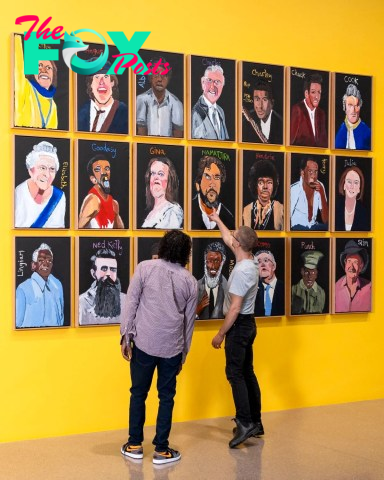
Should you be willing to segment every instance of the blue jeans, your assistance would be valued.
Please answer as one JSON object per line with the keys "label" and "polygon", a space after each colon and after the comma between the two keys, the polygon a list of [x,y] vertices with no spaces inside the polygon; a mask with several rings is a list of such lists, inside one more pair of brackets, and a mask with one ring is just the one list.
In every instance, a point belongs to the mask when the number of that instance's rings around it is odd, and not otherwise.
{"label": "blue jeans", "polygon": [[145,420],[145,402],[150,389],[155,368],[157,367],[157,386],[159,401],[159,405],[156,426],[156,434],[152,442],[155,446],[155,450],[160,451],[165,451],[169,444],[168,439],[170,433],[172,422],[172,415],[174,404],[174,397],[176,393],[176,379],[182,360],[182,353],[170,358],[163,358],[149,355],[134,346],[132,353],[132,358],[130,363],[131,377],[131,394],[129,412],[129,443],[136,445],[141,444],[144,438],[143,431]]}
{"label": "blue jeans", "polygon": [[253,351],[252,346],[256,336],[256,325],[253,315],[242,315],[240,314],[231,328],[227,331],[225,342],[226,366],[226,375],[231,387],[236,410],[236,418],[243,423],[256,422],[261,422],[261,395],[259,385],[253,369]]}

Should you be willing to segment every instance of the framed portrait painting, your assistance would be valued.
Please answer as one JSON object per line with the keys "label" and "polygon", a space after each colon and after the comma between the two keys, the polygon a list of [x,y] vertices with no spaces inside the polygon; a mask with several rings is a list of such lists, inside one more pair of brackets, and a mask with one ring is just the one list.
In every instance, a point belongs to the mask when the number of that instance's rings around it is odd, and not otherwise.
{"label": "framed portrait painting", "polygon": [[334,265],[333,296],[333,309],[332,313],[367,313],[372,311],[372,269],[374,264],[373,257],[373,238],[349,238],[333,238],[334,257],[335,267]]}
{"label": "framed portrait painting", "polygon": [[76,218],[76,225],[78,229],[129,229],[129,154],[130,146],[128,142],[84,140],[78,140],[76,146],[76,171],[77,177],[76,210],[78,214]]}
{"label": "framed portrait painting", "polygon": [[[120,68],[119,74],[109,74],[108,72],[116,60],[114,56],[120,53],[116,46],[108,45],[108,56],[105,62],[101,62],[100,69],[95,73],[91,75],[87,75],[75,74],[76,98],[75,129],[81,132],[86,132],[127,135],[129,131],[128,119],[129,83],[128,69]],[[87,49],[76,53],[83,60],[99,62],[104,52],[104,45],[93,43],[89,43]]]}
{"label": "framed portrait painting", "polygon": [[334,73],[334,87],[335,91],[334,96],[334,132],[332,144],[333,148],[339,149],[362,150],[372,150],[372,77],[363,75],[339,73]]}
{"label": "framed portrait painting", "polygon": [[69,327],[71,323],[71,237],[45,237],[15,237],[14,263],[15,267],[15,329],[21,329]]}
{"label": "framed portrait painting", "polygon": [[189,189],[190,193],[189,216],[189,220],[190,230],[209,230],[218,229],[216,222],[210,221],[209,215],[214,207],[226,226],[230,229],[235,229],[236,224],[237,198],[237,186],[236,169],[237,154],[235,149],[199,147],[189,147]]}
{"label": "framed portrait painting", "polygon": [[328,148],[329,144],[329,131],[330,73],[326,71],[314,70],[297,67],[287,67],[287,85],[289,93],[289,97],[287,103],[287,108],[289,112],[289,128],[287,128],[287,144],[293,146]]}
{"label": "framed portrait painting", "polygon": [[[69,131],[69,70],[60,54],[58,60],[39,60],[36,65],[36,70],[34,74],[24,74],[24,61],[25,51],[30,45],[40,44],[36,36],[36,32],[32,32],[27,45],[24,41],[24,35],[18,34],[13,34],[13,100],[12,104],[13,118],[12,127],[17,127]],[[42,52],[47,49],[57,49],[56,45],[44,44]],[[64,41],[57,41],[62,45]]]}
{"label": "framed portrait painting", "polygon": [[225,289],[226,289],[229,276],[235,265],[235,257],[231,250],[226,246],[221,238],[216,237],[207,237],[203,238],[192,238],[192,273],[198,281],[198,303],[196,312],[198,320],[219,319],[224,318],[223,309]]}
{"label": "framed portrait painting", "polygon": [[241,61],[239,64],[240,78],[239,99],[239,138],[240,142],[254,143],[273,144],[282,145],[284,141],[284,92],[285,88],[284,79],[284,67],[280,66]]}
{"label": "framed portrait painting", "polygon": [[329,231],[329,225],[330,159],[330,155],[324,155],[288,153],[289,176],[288,177],[290,181],[288,199],[289,197],[290,217],[289,226],[291,231]]}
{"label": "framed portrait painting", "polygon": [[77,238],[76,259],[76,276],[77,282],[76,295],[77,325],[84,326],[119,324],[123,304],[129,284],[131,259],[130,238],[110,236],[106,237],[99,236],[95,237],[81,237]]}
{"label": "framed portrait painting", "polygon": [[240,189],[240,205],[241,209],[240,214],[243,224],[257,230],[269,230],[284,231],[285,175],[285,154],[282,152],[278,152],[246,150],[241,150],[240,171],[241,186]]}
{"label": "framed portrait painting", "polygon": [[263,237],[258,239],[258,244],[254,253],[256,259],[259,267],[259,286],[255,302],[255,317],[280,317],[285,315],[285,304],[286,306],[285,296],[286,286],[285,277],[286,266],[285,261],[285,238],[271,237]]}
{"label": "framed portrait painting", "polygon": [[71,198],[71,148],[70,139],[62,138],[14,135],[14,184],[15,188],[14,199],[14,228],[33,228],[64,229],[70,227]]}
{"label": "framed portrait painting", "polygon": [[188,138],[193,139],[224,141],[236,141],[236,61],[228,59],[191,55],[188,57],[189,71],[189,82],[188,87],[190,103],[189,107],[190,127]]}
{"label": "framed portrait painting", "polygon": [[139,53],[146,65],[152,69],[152,74],[139,73],[134,75],[135,79],[135,102],[134,106],[135,118],[135,134],[139,136],[153,136],[183,138],[185,126],[184,115],[184,54],[141,49]]}
{"label": "framed portrait painting", "polygon": [[333,214],[333,231],[340,232],[357,231],[368,232],[372,230],[372,182],[373,178],[372,171],[372,158],[363,157],[357,157],[335,156],[334,169],[334,180],[333,185],[334,191]]}
{"label": "framed portrait painting", "polygon": [[184,196],[185,186],[184,182],[185,170],[185,146],[157,144],[138,144],[133,145],[134,157],[134,190],[135,206],[134,229],[164,229],[183,228],[184,222]]}
{"label": "framed portrait painting", "polygon": [[290,315],[306,315],[325,314],[330,312],[330,238],[312,238],[289,238],[290,246]]}

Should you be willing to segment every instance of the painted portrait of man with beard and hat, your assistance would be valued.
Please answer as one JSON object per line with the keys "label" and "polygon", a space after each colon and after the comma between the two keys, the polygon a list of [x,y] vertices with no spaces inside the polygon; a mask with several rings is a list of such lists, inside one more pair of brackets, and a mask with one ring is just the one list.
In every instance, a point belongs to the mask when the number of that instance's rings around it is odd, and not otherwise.
{"label": "painted portrait of man with beard and hat", "polygon": [[89,289],[79,296],[79,325],[91,325],[114,324],[120,323],[120,317],[122,305],[125,298],[126,294],[121,292],[121,282],[117,275],[118,267],[116,253],[112,249],[106,248],[100,248],[91,258],[91,275],[94,280]]}
{"label": "painted portrait of man with beard and hat", "polygon": [[226,182],[227,176],[226,167],[220,159],[214,156],[204,155],[199,161],[197,167],[197,173],[195,179],[195,187],[197,192],[192,201],[191,211],[192,223],[192,230],[206,230],[218,229],[216,222],[211,221],[208,216],[215,209],[223,222],[231,229],[235,228],[235,218],[232,212],[222,203],[220,195],[222,190],[222,186]]}
{"label": "painted portrait of man with beard and hat", "polygon": [[227,280],[222,273],[222,270],[227,258],[225,247],[220,241],[214,241],[206,246],[204,253],[204,276],[198,280],[198,303],[196,311],[197,319],[203,320],[208,319],[224,318],[223,310],[224,294],[227,284]]}
{"label": "painted portrait of man with beard and hat", "polygon": [[89,178],[93,185],[89,191],[82,204],[79,215],[78,228],[115,228],[113,229],[125,228],[119,212],[119,203],[114,199],[110,193],[111,163],[107,155],[103,154],[97,154],[87,163],[87,171]]}

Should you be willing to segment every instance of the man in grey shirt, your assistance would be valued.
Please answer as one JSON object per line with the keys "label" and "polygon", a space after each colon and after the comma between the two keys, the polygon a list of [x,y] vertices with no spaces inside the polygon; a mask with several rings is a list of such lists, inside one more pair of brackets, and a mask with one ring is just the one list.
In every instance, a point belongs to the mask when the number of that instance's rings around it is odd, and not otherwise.
{"label": "man in grey shirt", "polygon": [[129,414],[129,441],[121,447],[121,453],[126,456],[137,459],[143,458],[143,430],[145,419],[145,400],[149,391],[155,369],[157,368],[157,384],[159,403],[156,427],[156,434],[152,442],[155,446],[153,464],[162,464],[177,461],[182,457],[179,452],[170,448],[168,440],[172,422],[172,414],[176,389],[176,377],[180,372],[191,344],[197,301],[197,281],[185,268],[191,252],[191,238],[179,230],[172,230],[167,232],[160,241],[158,259],[143,261],[137,267],[130,284],[121,317],[121,351],[124,358],[131,363],[131,391]]}
{"label": "man in grey shirt", "polygon": [[259,275],[258,268],[251,250],[257,246],[257,236],[254,230],[246,226],[239,227],[235,232],[231,233],[214,210],[209,216],[211,220],[216,222],[219,227],[224,243],[235,253],[236,263],[228,280],[223,309],[225,316],[224,322],[212,341],[212,347],[219,349],[225,337],[226,375],[231,386],[236,410],[234,436],[228,445],[232,449],[252,436],[264,435],[263,426],[261,422],[261,397],[259,385],[253,369],[253,345],[256,335],[256,326],[254,316],[254,305],[257,292]]}
{"label": "man in grey shirt", "polygon": [[[166,88],[171,78],[172,70],[164,74],[165,68],[161,65],[156,68],[156,73],[149,75],[149,81],[151,88],[142,94],[138,95],[136,99],[136,119],[137,135],[148,136],[183,137],[184,128],[183,105],[179,99]],[[154,59],[150,61],[155,64],[160,60],[166,63],[163,57],[160,59]]]}

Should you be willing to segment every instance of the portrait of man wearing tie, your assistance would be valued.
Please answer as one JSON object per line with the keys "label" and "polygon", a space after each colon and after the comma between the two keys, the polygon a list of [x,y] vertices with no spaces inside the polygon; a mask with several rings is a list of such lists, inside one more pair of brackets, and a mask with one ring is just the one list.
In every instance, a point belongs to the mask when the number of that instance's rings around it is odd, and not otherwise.
{"label": "portrait of man wearing tie", "polygon": [[218,241],[214,241],[206,246],[204,253],[204,276],[198,280],[198,303],[196,311],[196,319],[204,320],[211,319],[224,318],[223,310],[224,292],[227,285],[227,280],[222,272],[223,266],[225,265],[227,257],[224,245]]}
{"label": "portrait of man wearing tie", "polygon": [[213,64],[207,67],[201,80],[202,94],[192,108],[191,133],[192,138],[218,140],[228,140],[229,136],[226,124],[224,110],[217,103],[222,93],[225,83],[224,71],[221,66]]}
{"label": "portrait of man wearing tie", "polygon": [[86,76],[86,92],[89,98],[78,110],[77,119],[77,130],[81,131],[107,133],[124,134],[128,134],[128,109],[127,104],[119,100],[119,81],[117,75],[110,75],[107,73],[111,66],[111,62],[107,62],[103,68],[93,75]]}
{"label": "portrait of man wearing tie", "polygon": [[270,250],[260,250],[256,252],[255,258],[257,261],[259,268],[259,286],[255,302],[255,317],[272,316],[283,316],[285,313],[285,303],[284,282],[276,277],[276,268],[277,266],[275,258],[273,254]]}

